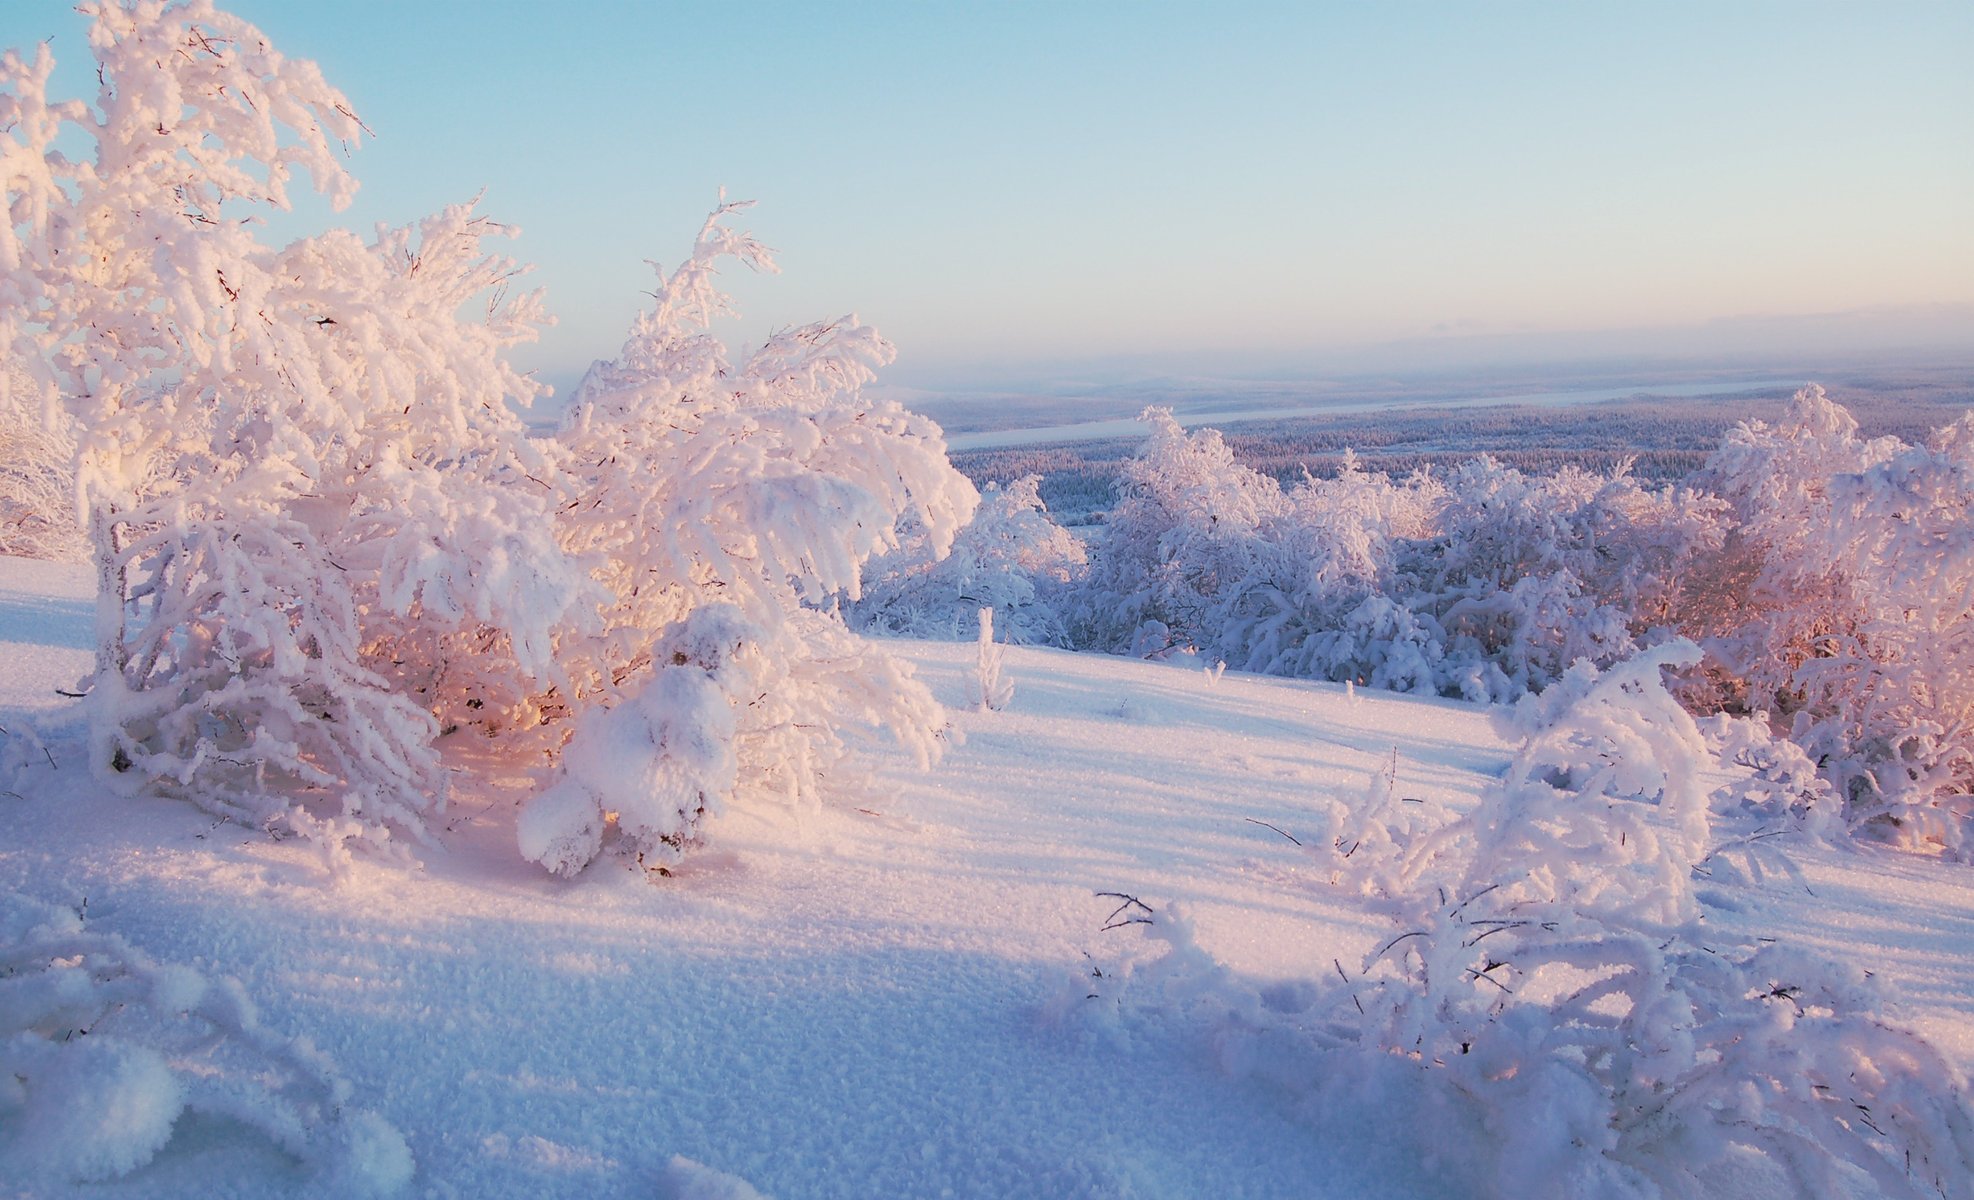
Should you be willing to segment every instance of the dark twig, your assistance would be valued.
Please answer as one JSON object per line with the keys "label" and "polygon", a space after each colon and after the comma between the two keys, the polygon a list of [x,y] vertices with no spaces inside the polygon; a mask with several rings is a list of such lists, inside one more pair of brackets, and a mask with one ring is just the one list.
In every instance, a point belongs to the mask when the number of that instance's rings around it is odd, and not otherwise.
{"label": "dark twig", "polygon": [[1419,930],[1400,934],[1384,944],[1372,959],[1380,958],[1400,942],[1412,937],[1425,936],[1427,931]]}
{"label": "dark twig", "polygon": [[1350,989],[1353,1003],[1361,1015],[1365,1014],[1365,1010],[1339,960],[1333,957],[1333,963],[1340,977]]}
{"label": "dark twig", "polygon": [[1268,828],[1276,832],[1298,846],[1303,845],[1296,837],[1284,830],[1268,822],[1249,817],[1243,820]]}
{"label": "dark twig", "polygon": [[1457,916],[1468,904],[1503,885],[1497,882],[1481,889],[1462,901],[1449,912],[1448,916]]}
{"label": "dark twig", "polygon": [[[1153,924],[1151,917],[1154,911],[1151,907],[1134,896],[1116,892],[1096,892],[1097,897],[1118,899],[1122,902],[1109,914],[1100,930],[1104,931],[1132,924]],[[1134,914],[1120,919],[1121,915],[1134,907],[1141,910],[1143,915]]]}

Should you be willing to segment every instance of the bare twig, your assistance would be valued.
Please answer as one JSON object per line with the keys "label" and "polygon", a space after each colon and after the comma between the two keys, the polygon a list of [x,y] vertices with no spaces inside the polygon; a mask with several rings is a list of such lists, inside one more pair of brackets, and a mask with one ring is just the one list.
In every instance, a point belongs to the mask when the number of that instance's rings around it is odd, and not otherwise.
{"label": "bare twig", "polygon": [[1276,832],[1298,846],[1303,845],[1296,837],[1284,830],[1268,822],[1249,817],[1244,820],[1272,830]]}
{"label": "bare twig", "polygon": [[[1122,902],[1109,914],[1100,930],[1104,931],[1132,924],[1153,924],[1152,917],[1154,910],[1135,896],[1116,892],[1096,892],[1097,897],[1118,899]],[[1134,908],[1141,910],[1143,915],[1134,914],[1120,919],[1121,915]]]}
{"label": "bare twig", "polygon": [[1503,885],[1497,882],[1479,890],[1462,901],[1449,912],[1448,916],[1457,916],[1468,904]]}
{"label": "bare twig", "polygon": [[1417,930],[1398,935],[1383,945],[1372,958],[1380,958],[1400,942],[1412,937],[1426,936],[1426,930]]}
{"label": "bare twig", "polygon": [[1340,977],[1350,989],[1353,1003],[1361,1015],[1365,1014],[1365,1010],[1339,960],[1333,957],[1333,964]]}

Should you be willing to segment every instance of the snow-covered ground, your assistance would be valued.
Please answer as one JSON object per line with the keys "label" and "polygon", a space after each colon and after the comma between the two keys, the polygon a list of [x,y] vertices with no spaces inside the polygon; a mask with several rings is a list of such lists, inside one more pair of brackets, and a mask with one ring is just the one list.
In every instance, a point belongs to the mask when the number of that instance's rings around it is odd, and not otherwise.
{"label": "snow-covered ground", "polygon": [[[1006,712],[964,711],[973,646],[902,643],[965,735],[930,774],[889,761],[860,805],[811,814],[739,811],[718,820],[709,846],[670,878],[651,878],[607,858],[570,883],[548,877],[514,853],[513,810],[520,793],[461,788],[417,870],[367,859],[333,880],[304,845],[220,823],[185,804],[114,798],[91,784],[61,695],[88,665],[88,576],[78,568],[0,558],[0,717],[18,759],[28,723],[49,742],[0,802],[0,891],[69,910],[153,960],[239,981],[275,1034],[307,1036],[351,1084],[350,1101],[401,1130],[417,1165],[405,1194],[438,1197],[875,1197],[1391,1197],[1471,1194],[1459,1162],[1431,1156],[1434,1132],[1390,1099],[1318,1104],[1277,1065],[1229,1055],[1178,1009],[1111,1010],[1093,1018],[1092,972],[1143,947],[1143,926],[1103,929],[1121,894],[1190,911],[1201,948],[1245,978],[1291,984],[1361,960],[1389,926],[1313,869],[1290,840],[1322,798],[1354,796],[1393,759],[1404,796],[1464,807],[1506,766],[1511,752],[1474,707],[1106,658],[1013,648],[1005,665],[1018,690]],[[1963,1069],[1974,1065],[1974,877],[1963,869],[1868,849],[1806,853],[1807,884],[1703,891],[1711,922],[1799,943],[1890,979],[1906,1000],[1896,1017],[1924,1033]],[[110,1182],[75,1185],[0,1172],[0,1194],[42,1196],[268,1196],[336,1190],[240,1121],[188,1115],[149,1164]]]}

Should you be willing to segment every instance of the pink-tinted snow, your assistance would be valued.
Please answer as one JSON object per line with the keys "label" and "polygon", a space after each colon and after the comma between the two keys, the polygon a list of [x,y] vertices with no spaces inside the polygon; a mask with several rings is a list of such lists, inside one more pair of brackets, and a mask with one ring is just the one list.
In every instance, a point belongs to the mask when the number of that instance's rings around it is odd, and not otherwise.
{"label": "pink-tinted snow", "polygon": [[[606,857],[572,882],[550,878],[514,851],[514,792],[490,792],[464,776],[419,870],[364,859],[333,881],[308,850],[168,802],[116,799],[92,784],[62,724],[72,703],[55,694],[87,669],[87,571],[0,559],[0,725],[33,720],[56,757],[1,800],[0,889],[85,912],[89,930],[118,935],[154,959],[241,981],[268,1027],[312,1039],[353,1085],[353,1100],[401,1130],[417,1163],[407,1196],[1274,1197],[1463,1195],[1457,1167],[1418,1156],[1419,1132],[1389,1099],[1313,1112],[1309,1091],[1279,1086],[1280,1070],[1241,1071],[1183,1022],[1079,1020],[1088,975],[1135,932],[1101,929],[1120,892],[1189,911],[1203,949],[1244,975],[1292,982],[1359,958],[1385,930],[1378,917],[1306,873],[1290,840],[1318,797],[1353,794],[1396,753],[1403,794],[1464,805],[1509,758],[1480,711],[1467,706],[1051,651],[1010,649],[1004,667],[1018,690],[1006,712],[967,711],[974,646],[904,644],[964,736],[932,773],[886,759],[875,790],[855,804],[808,815],[746,807],[715,824],[710,847],[661,880]],[[1901,985],[1912,1022],[1964,1066],[1974,1064],[1974,888],[1963,869],[1881,852],[1841,850],[1804,859],[1814,897],[1783,883],[1729,894],[1718,918],[1856,960]],[[9,1195],[297,1196],[326,1186],[250,1130],[209,1118],[185,1118],[149,1165],[105,1184],[9,1183]]]}

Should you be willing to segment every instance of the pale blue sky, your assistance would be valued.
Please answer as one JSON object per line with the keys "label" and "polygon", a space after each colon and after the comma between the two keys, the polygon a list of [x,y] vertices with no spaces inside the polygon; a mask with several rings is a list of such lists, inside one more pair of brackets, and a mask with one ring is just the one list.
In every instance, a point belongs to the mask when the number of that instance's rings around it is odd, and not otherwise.
{"label": "pale blue sky", "polygon": [[[1315,369],[1339,348],[1410,338],[1657,328],[1729,319],[1955,304],[1926,317],[1948,334],[1974,315],[1974,3],[1434,4],[651,4],[373,3],[356,0],[234,0],[284,52],[318,61],[377,134],[352,160],[364,190],[342,223],[400,222],[485,188],[484,211],[525,231],[511,253],[535,264],[561,325],[524,358],[558,380],[613,349],[649,278],[644,258],[675,262],[720,189],[761,201],[748,224],[779,250],[786,274],[768,282],[732,279],[745,311],[741,333],[856,309],[901,347],[897,378],[944,388],[1044,361],[1256,363],[1256,370]],[[61,0],[4,0],[0,41],[19,45],[49,36],[72,67],[86,56],[81,23]]]}

